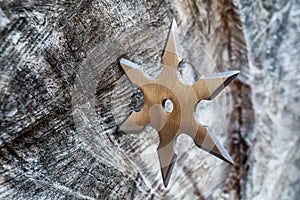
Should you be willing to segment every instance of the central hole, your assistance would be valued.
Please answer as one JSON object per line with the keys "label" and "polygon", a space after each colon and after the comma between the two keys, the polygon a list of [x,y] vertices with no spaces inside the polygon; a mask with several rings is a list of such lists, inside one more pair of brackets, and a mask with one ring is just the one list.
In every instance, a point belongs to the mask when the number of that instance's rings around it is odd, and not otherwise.
{"label": "central hole", "polygon": [[167,113],[171,113],[173,110],[173,103],[170,99],[166,99],[162,102],[162,106],[165,112]]}

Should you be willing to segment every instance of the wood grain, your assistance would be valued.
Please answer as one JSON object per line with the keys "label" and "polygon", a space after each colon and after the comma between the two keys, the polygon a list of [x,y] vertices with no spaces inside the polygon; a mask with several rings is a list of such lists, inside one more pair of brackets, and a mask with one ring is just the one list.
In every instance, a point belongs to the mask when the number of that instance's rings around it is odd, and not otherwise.
{"label": "wood grain", "polygon": [[[271,199],[297,199],[299,195],[299,105],[299,31],[299,2],[295,0],[289,1],[264,1],[236,0],[234,5],[231,0],[213,1],[180,0],[170,1],[135,1],[107,0],[103,1],[89,0],[60,1],[2,0],[0,4],[0,193],[0,199]],[[239,79],[230,89],[210,103],[203,102],[198,105],[196,111],[197,120],[207,120],[205,124],[214,127],[219,140],[228,149],[236,164],[231,167],[197,149],[188,137],[179,137],[176,142],[177,163],[171,181],[175,185],[165,190],[161,181],[156,150],[159,140],[156,131],[148,127],[140,134],[128,135],[116,131],[118,125],[134,110],[138,110],[144,101],[140,92],[133,89],[117,61],[120,56],[124,56],[142,66],[147,75],[156,78],[162,70],[160,57],[170,21],[174,16],[178,21],[184,61],[178,71],[182,80],[189,84],[196,82],[202,74],[237,69],[241,71]]]}

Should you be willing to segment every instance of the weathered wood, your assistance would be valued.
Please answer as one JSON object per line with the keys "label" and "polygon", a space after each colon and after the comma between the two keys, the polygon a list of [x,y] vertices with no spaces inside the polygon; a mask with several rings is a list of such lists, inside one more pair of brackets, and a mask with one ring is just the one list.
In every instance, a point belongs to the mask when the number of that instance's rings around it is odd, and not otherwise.
{"label": "weathered wood", "polygon": [[299,10],[300,6],[299,1],[260,1],[254,2],[241,0],[238,4],[242,16],[246,41],[249,52],[249,77],[248,82],[252,92],[251,98],[254,114],[253,130],[250,135],[243,130],[243,138],[249,138],[250,146],[247,158],[248,160],[246,167],[244,197],[254,199],[298,199],[300,195],[299,185],[300,181],[299,144],[299,126],[300,118],[299,97],[300,71],[299,67],[300,63],[299,54],[300,25]]}
{"label": "weathered wood", "polygon": [[[296,199],[299,195],[300,172],[299,155],[299,68],[299,17],[298,12],[300,5],[296,0],[271,2],[261,1],[236,0],[236,8],[230,0],[212,1],[181,0],[169,1],[121,1],[117,0],[95,1],[25,1],[3,0],[0,5],[0,199],[122,199],[126,198],[143,199],[196,199],[271,199]],[[232,87],[212,102],[201,102],[195,111],[197,119],[213,127],[215,132],[234,159],[235,165],[231,166],[197,149],[188,137],[179,137],[176,143],[178,158],[168,189],[163,188],[156,151],[158,143],[158,136],[154,129],[148,128],[141,134],[129,135],[116,132],[118,125],[134,110],[144,104],[141,94],[133,89],[117,62],[120,56],[125,56],[142,66],[148,75],[157,78],[161,71],[160,58],[169,24],[173,16],[178,20],[184,61],[179,71],[182,80],[190,84],[199,79],[199,74],[238,69],[242,73]]]}

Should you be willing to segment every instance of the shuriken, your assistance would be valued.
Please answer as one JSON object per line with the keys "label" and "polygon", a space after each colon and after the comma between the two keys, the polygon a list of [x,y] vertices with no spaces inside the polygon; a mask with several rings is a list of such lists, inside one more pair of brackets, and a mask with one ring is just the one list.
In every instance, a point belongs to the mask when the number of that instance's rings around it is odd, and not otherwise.
{"label": "shuriken", "polygon": [[[144,105],[140,112],[132,112],[130,116],[123,123],[119,129],[124,132],[140,132],[145,126],[149,125],[156,129],[159,134],[160,142],[157,150],[159,157],[164,186],[167,187],[171,174],[173,168],[177,157],[174,151],[174,147],[173,143],[179,134],[184,133],[192,137],[196,145],[200,148],[233,165],[233,161],[225,149],[218,141],[216,137],[213,133],[209,133],[206,128],[198,124],[194,117],[194,109],[196,104],[202,100],[211,100],[221,92],[226,86],[232,82],[239,73],[239,71],[231,71],[203,76],[195,83],[191,86],[185,85],[178,79],[177,70],[179,64],[182,60],[181,49],[180,47],[176,21],[173,19],[163,54],[162,56],[163,70],[160,76],[157,80],[150,80],[146,78],[140,66],[130,61],[123,58],[120,59],[120,64],[134,87],[140,88],[144,96]],[[162,106],[166,100],[170,100],[173,104],[173,110],[167,113]]]}

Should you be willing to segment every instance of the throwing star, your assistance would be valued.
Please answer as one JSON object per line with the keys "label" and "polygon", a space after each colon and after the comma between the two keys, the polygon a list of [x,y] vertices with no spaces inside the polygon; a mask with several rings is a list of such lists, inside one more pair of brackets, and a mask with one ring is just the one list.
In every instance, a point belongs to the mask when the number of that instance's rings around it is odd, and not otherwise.
{"label": "throwing star", "polygon": [[[185,85],[178,79],[177,70],[179,64],[182,60],[182,56],[177,29],[177,25],[175,20],[173,20],[170,29],[164,51],[162,56],[163,70],[160,76],[157,80],[150,80],[146,78],[140,66],[130,61],[123,58],[120,59],[120,64],[133,86],[138,88],[142,91],[144,98],[144,105],[140,112],[132,112],[131,114],[120,127],[120,130],[124,132],[140,132],[145,126],[149,125],[156,129],[159,134],[160,142],[157,150],[159,158],[164,185],[166,188],[169,182],[171,174],[173,168],[177,157],[174,151],[174,142],[179,134],[184,133],[192,137],[196,145],[200,148],[233,165],[233,161],[225,149],[218,141],[213,133],[209,133],[206,128],[198,124],[194,117],[194,109],[196,104],[202,100],[210,100],[217,96],[228,84],[232,82],[239,73],[239,71],[231,71],[203,76],[195,83],[191,86]],[[165,103],[169,103],[173,105],[173,109],[167,109]]]}

